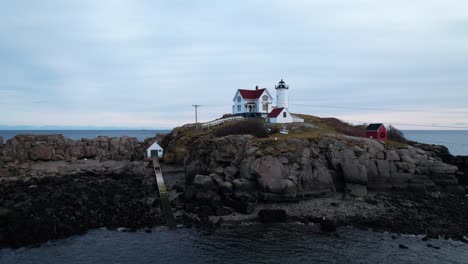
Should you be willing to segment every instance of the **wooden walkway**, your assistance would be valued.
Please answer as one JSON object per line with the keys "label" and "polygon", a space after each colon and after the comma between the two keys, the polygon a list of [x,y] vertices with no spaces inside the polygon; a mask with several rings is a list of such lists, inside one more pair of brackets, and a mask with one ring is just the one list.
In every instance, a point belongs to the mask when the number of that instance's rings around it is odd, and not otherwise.
{"label": "wooden walkway", "polygon": [[176,227],[176,223],[173,214],[167,191],[159,161],[157,158],[153,158],[152,161],[156,180],[160,196],[161,207],[165,217],[166,223],[169,229],[175,229]]}

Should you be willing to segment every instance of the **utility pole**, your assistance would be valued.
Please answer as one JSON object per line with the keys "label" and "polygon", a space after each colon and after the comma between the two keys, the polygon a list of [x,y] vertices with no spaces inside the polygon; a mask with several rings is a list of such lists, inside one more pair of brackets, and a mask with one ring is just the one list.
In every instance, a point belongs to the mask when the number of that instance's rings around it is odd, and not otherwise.
{"label": "utility pole", "polygon": [[196,125],[198,123],[197,118],[197,111],[198,107],[199,107],[202,105],[198,105],[196,104],[191,106],[195,107],[195,117]]}

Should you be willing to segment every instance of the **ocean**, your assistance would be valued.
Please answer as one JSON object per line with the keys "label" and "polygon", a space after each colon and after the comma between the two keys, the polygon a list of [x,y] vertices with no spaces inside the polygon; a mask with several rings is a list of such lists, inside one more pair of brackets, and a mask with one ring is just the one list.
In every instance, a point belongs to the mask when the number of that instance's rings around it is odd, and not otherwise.
{"label": "ocean", "polygon": [[94,138],[98,136],[104,136],[115,137],[126,136],[135,137],[142,142],[145,138],[153,137],[158,133],[169,133],[171,130],[0,130],[0,136],[2,136],[4,140],[4,143],[9,139],[13,137],[18,134],[63,134],[66,138],[70,138],[75,140],[79,140],[83,138]]}
{"label": "ocean", "polygon": [[407,139],[423,143],[434,144],[439,145],[443,145],[447,147],[452,155],[468,155],[468,130],[404,130],[403,133]]}
{"label": "ocean", "polygon": [[[114,137],[123,136],[128,136],[135,137],[142,142],[146,138],[153,137],[158,133],[167,133],[171,130],[0,130],[0,136],[4,137],[4,142],[18,134],[63,134],[65,137],[77,140],[84,138],[94,138],[101,135]],[[452,155],[468,155],[468,130],[404,130],[404,134],[408,139],[424,143],[443,145],[447,147]]]}
{"label": "ocean", "polygon": [[[342,227],[337,230],[337,234],[322,234],[316,226],[292,225],[247,226],[218,230],[212,234],[192,229],[169,230],[164,227],[153,228],[151,234],[141,230],[133,233],[105,230],[93,230],[82,236],[76,236],[63,240],[49,242],[37,248],[4,249],[0,251],[0,263],[5,264],[40,263],[57,264],[61,263],[74,264],[100,263],[104,264],[183,263],[292,263],[415,263],[436,264],[443,263],[468,263],[468,244],[459,241],[445,240],[436,240],[422,241],[421,236],[410,236],[375,232],[347,227]],[[409,247],[401,250],[399,244]]]}

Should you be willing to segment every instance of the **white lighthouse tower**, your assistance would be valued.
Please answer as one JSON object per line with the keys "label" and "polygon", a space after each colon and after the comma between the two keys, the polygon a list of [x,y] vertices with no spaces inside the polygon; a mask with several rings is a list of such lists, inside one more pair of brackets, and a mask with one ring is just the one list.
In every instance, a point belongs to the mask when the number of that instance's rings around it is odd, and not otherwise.
{"label": "white lighthouse tower", "polygon": [[289,86],[285,84],[285,83],[282,78],[281,81],[275,87],[277,95],[276,100],[276,107],[279,108],[288,108],[288,103],[289,101],[288,96],[288,92]]}

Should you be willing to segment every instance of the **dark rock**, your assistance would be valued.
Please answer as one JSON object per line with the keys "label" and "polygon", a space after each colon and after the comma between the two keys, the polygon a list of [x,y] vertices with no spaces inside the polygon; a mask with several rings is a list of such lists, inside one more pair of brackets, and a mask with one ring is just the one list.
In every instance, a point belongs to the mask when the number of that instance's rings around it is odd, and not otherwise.
{"label": "dark rock", "polygon": [[226,196],[229,196],[233,194],[233,184],[230,182],[225,182],[221,184],[220,184],[219,188],[220,188],[221,193]]}
{"label": "dark rock", "polygon": [[359,184],[347,183],[346,182],[345,189],[346,193],[356,197],[363,197],[367,195],[367,186]]}
{"label": "dark rock", "polygon": [[218,207],[216,210],[216,215],[219,216],[226,216],[232,214],[232,210],[230,208],[226,207],[222,206],[224,207]]}
{"label": "dark rock", "polygon": [[377,205],[379,203],[376,199],[366,196],[364,199],[365,202],[371,205]]}
{"label": "dark rock", "polygon": [[245,159],[244,159],[241,164],[240,167],[240,178],[249,179],[255,179],[255,174],[254,176],[251,172],[251,169],[252,165],[255,160],[255,158],[253,157],[249,157]]}
{"label": "dark rock", "polygon": [[320,221],[320,226],[322,231],[327,232],[336,232],[337,225],[336,221],[335,221],[331,219],[322,218]]}
{"label": "dark rock", "polygon": [[194,177],[193,184],[196,187],[205,190],[215,189],[216,187],[215,183],[211,177],[207,175],[201,175],[199,174]]}
{"label": "dark rock", "polygon": [[466,193],[466,191],[464,187],[459,185],[447,185],[449,186],[445,186],[445,188],[444,188],[446,192],[461,196],[464,196]]}
{"label": "dark rock", "polygon": [[255,192],[257,187],[257,186],[256,182],[251,180],[245,179],[236,179],[231,183],[233,183],[235,192]]}
{"label": "dark rock", "polygon": [[180,193],[184,192],[185,189],[183,185],[178,183],[177,183],[175,184],[174,184],[172,188],[178,193]]}
{"label": "dark rock", "polygon": [[232,166],[228,166],[224,169],[224,173],[225,175],[227,180],[233,180],[237,177],[234,177],[238,174],[239,170],[238,168]]}
{"label": "dark rock", "polygon": [[447,185],[456,185],[458,184],[458,180],[456,177],[456,176],[449,174],[435,174],[431,175],[432,180],[438,185],[446,186]]}
{"label": "dark rock", "polygon": [[195,199],[196,191],[195,187],[193,186],[188,186],[184,192],[184,197],[185,201],[191,201]]}
{"label": "dark rock", "polygon": [[440,249],[440,247],[432,245],[433,244],[427,244],[427,248],[428,247],[436,249]]}
{"label": "dark rock", "polygon": [[253,213],[255,209],[256,203],[251,202],[247,201],[243,201],[231,199],[232,198],[229,198],[225,199],[225,204],[228,206],[233,208],[237,211],[244,214],[249,214]]}
{"label": "dark rock", "polygon": [[214,191],[210,190],[197,190],[195,197],[196,200],[201,204],[208,204],[214,199],[218,196]]}
{"label": "dark rock", "polygon": [[408,249],[408,247],[402,244],[399,244],[399,248],[402,249]]}
{"label": "dark rock", "polygon": [[284,180],[282,174],[284,168],[282,164],[278,159],[271,156],[266,156],[256,160],[252,165],[252,171],[257,177],[258,185],[262,191],[267,192],[278,193],[282,193],[287,186],[287,184]]}
{"label": "dark rock", "polygon": [[263,209],[258,212],[258,216],[259,216],[261,222],[266,223],[273,223],[280,222],[284,223],[287,222],[287,218],[288,218],[286,211],[282,209]]}
{"label": "dark rock", "polygon": [[184,200],[182,198],[178,197],[176,198],[171,201],[171,205],[176,208],[179,209],[180,209],[184,208]]}
{"label": "dark rock", "polygon": [[361,165],[354,159],[346,159],[342,161],[342,169],[344,176],[345,182],[350,183],[362,185],[367,185],[368,181],[367,172],[366,167]]}
{"label": "dark rock", "polygon": [[202,206],[201,206],[198,212],[198,217],[202,218],[207,217],[213,215],[214,215],[214,214],[213,210],[211,206],[204,205]]}

